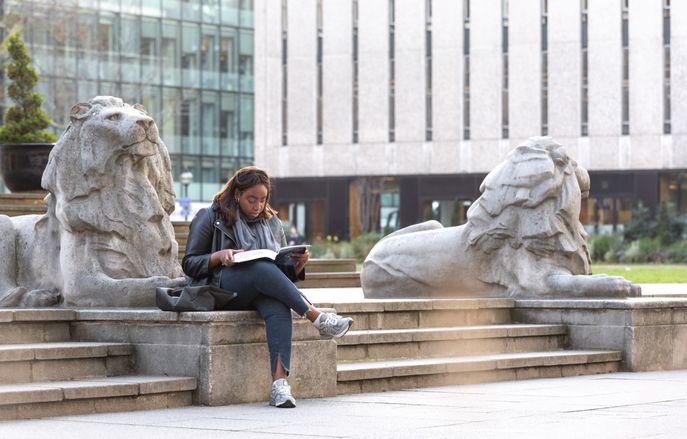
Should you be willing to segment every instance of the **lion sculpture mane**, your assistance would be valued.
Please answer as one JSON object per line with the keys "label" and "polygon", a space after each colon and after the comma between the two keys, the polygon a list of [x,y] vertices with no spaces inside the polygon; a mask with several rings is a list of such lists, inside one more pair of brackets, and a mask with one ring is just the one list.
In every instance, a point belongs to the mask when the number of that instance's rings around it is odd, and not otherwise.
{"label": "lion sculpture mane", "polygon": [[42,178],[42,185],[49,193],[45,198],[47,214],[14,217],[0,216],[0,306],[49,306],[61,303],[74,306],[154,306],[154,291],[156,286],[176,286],[185,282],[177,259],[178,247],[169,217],[175,206],[175,195],[171,174],[171,163],[167,148],[159,137],[157,127],[142,106],[125,104],[120,98],[100,96],[72,108],[70,125],[54,146]]}
{"label": "lion sculpture mane", "polygon": [[372,298],[445,296],[536,297],[546,298],[567,297],[624,297],[640,295],[639,288],[621,277],[591,274],[591,263],[584,229],[579,220],[581,199],[589,195],[590,181],[587,171],[570,158],[562,146],[549,137],[533,137],[511,151],[506,160],[489,173],[480,187],[482,195],[468,209],[466,225],[445,228],[435,220],[407,227],[390,234],[375,245],[364,262],[361,279],[364,295]]}

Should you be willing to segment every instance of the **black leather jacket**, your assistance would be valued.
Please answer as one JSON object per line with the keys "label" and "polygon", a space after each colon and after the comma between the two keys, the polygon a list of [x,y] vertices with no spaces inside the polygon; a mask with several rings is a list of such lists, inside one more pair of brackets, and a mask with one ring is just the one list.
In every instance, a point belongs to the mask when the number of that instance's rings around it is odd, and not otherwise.
{"label": "black leather jacket", "polygon": [[[238,249],[233,227],[227,227],[217,207],[214,203],[212,206],[199,210],[192,221],[190,227],[190,231],[186,246],[185,255],[182,261],[182,267],[185,274],[192,278],[191,285],[211,284],[219,287],[220,279],[220,273],[223,265],[219,264],[211,272],[209,268],[211,254],[222,249]],[[286,246],[286,239],[280,219],[275,215],[267,222],[275,239],[282,246]],[[288,265],[278,266],[291,281],[303,280],[305,276],[305,268],[296,276],[295,267]]]}

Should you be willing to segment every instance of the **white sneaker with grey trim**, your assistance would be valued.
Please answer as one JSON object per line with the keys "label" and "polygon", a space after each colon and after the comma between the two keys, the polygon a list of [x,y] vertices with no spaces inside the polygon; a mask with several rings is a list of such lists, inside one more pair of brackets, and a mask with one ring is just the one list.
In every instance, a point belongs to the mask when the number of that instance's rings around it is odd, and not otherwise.
{"label": "white sneaker with grey trim", "polygon": [[285,379],[276,379],[272,384],[270,396],[270,405],[280,408],[292,408],[296,407],[296,403],[291,393],[291,389],[289,385]]}
{"label": "white sneaker with grey trim", "polygon": [[314,326],[319,330],[321,337],[327,339],[343,337],[350,328],[353,323],[353,319],[348,317],[343,317],[333,313],[328,313],[322,312],[314,322]]}

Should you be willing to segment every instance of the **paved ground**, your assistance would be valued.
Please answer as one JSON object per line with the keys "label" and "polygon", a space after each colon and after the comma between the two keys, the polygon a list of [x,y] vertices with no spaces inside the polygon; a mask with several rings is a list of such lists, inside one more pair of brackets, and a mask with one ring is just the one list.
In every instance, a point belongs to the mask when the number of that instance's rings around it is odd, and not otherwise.
{"label": "paved ground", "polygon": [[685,438],[687,432],[687,371],[665,372],[631,373],[421,389],[298,401],[297,409],[275,409],[263,403],[215,407],[193,407],[178,409],[71,417],[0,423],[0,439],[63,438],[129,439],[232,438],[478,438]]}

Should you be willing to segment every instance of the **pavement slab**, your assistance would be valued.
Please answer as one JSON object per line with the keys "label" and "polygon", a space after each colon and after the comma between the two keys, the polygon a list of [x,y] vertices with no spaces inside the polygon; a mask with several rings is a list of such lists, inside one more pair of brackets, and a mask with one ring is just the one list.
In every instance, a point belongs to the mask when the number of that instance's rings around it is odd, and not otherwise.
{"label": "pavement slab", "polygon": [[297,409],[276,409],[264,403],[211,407],[190,407],[162,410],[0,422],[0,437],[4,439],[26,438],[77,439],[81,438],[116,439],[171,439],[196,437],[209,438],[383,438],[552,438],[682,438],[687,430],[687,370],[661,372],[628,373],[415,389],[317,399],[299,400]]}

